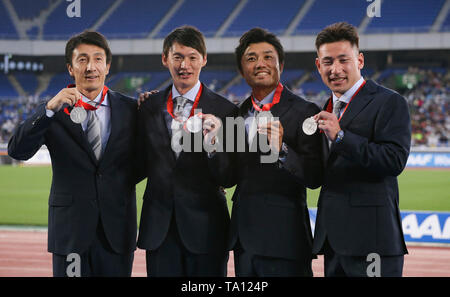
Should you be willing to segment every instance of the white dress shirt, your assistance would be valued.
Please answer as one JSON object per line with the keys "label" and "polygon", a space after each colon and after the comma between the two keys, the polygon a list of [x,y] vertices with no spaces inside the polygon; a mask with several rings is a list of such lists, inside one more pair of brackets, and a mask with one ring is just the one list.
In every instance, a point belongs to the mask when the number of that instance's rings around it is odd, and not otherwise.
{"label": "white dress shirt", "polygon": [[[245,125],[248,136],[249,144],[252,140],[256,133],[256,121],[254,117],[255,113],[255,110],[252,103],[252,105],[249,110],[245,119]],[[256,100],[255,103],[258,103],[262,105],[271,103],[273,100],[274,95],[276,90],[276,87],[275,89],[260,101]]]}
{"label": "white dress shirt", "polygon": [[[355,93],[363,83],[364,82],[364,78],[362,76],[356,83],[339,98],[333,93],[335,92],[332,93],[333,101],[333,105],[338,100],[342,102],[344,102],[348,104]],[[342,108],[339,116],[342,116],[342,112],[346,109]]]}

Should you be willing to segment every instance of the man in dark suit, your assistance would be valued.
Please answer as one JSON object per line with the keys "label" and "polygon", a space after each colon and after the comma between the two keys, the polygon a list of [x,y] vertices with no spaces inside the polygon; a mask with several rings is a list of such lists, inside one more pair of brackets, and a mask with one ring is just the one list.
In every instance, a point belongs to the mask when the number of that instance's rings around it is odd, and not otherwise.
{"label": "man in dark suit", "polygon": [[[317,106],[295,95],[279,82],[284,63],[284,50],[277,37],[271,33],[259,28],[254,28],[243,35],[236,50],[236,57],[239,71],[252,89],[252,94],[240,105],[239,114],[245,121],[245,152],[237,152],[239,168],[236,172],[237,185],[233,198],[233,203],[229,249],[234,249],[235,272],[237,276],[312,276],[312,235],[306,199],[306,187],[316,188],[321,185],[323,174],[324,155],[326,148],[323,136],[317,131],[303,130],[303,122],[320,111]],[[265,153],[264,143],[270,146],[270,151]],[[266,119],[259,121],[263,114]],[[276,158],[271,157],[275,151]]]}
{"label": "man in dark suit", "polygon": [[[143,128],[140,137],[144,142],[146,157],[148,180],[144,196],[138,240],[138,247],[146,250],[147,272],[149,276],[226,276],[228,253],[226,249],[226,241],[229,223],[229,216],[225,196],[219,186],[230,186],[233,163],[233,156],[220,149],[214,151],[206,148],[220,143],[224,148],[225,142],[224,137],[219,138],[222,125],[226,117],[235,117],[238,108],[226,99],[208,89],[198,78],[207,61],[206,49],[202,33],[193,27],[184,26],[174,30],[165,38],[163,46],[162,62],[169,70],[174,83],[162,91],[151,95],[140,105],[139,118],[139,126]],[[189,122],[196,119],[201,125],[192,128]],[[201,114],[196,111],[201,109]]]}
{"label": "man in dark suit", "polygon": [[33,115],[20,125],[10,140],[7,150],[10,156],[19,160],[26,160],[33,156],[44,143],[47,147],[51,156],[53,175],[49,200],[48,251],[53,253],[53,276],[130,276],[136,243],[136,210],[135,185],[139,177],[135,166],[137,121],[137,104],[135,100],[108,89],[104,84],[105,78],[109,71],[112,57],[107,41],[101,34],[91,31],[86,31],[71,38],[66,45],[66,53],[65,57],[69,73],[74,79],[75,85],[63,89],[49,101],[39,106]]}
{"label": "man in dark suit", "polygon": [[364,65],[364,56],[359,51],[358,44],[359,38],[355,27],[347,23],[337,23],[329,26],[319,33],[316,39],[317,58],[316,65],[323,81],[333,92],[332,96],[327,102],[323,111],[315,116],[318,125],[330,142],[330,152],[327,162],[325,181],[320,194],[315,231],[313,253],[324,253],[325,267],[325,276],[402,276],[403,256],[407,251],[404,240],[399,209],[399,195],[397,177],[405,167],[409,153],[411,134],[410,119],[406,100],[397,93],[381,86],[370,80],[366,81],[362,78],[360,72]]}

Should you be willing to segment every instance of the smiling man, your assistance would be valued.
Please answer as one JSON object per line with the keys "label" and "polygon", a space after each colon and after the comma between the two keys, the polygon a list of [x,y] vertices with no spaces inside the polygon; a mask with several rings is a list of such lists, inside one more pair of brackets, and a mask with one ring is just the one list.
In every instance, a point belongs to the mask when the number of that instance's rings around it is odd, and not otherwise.
{"label": "smiling man", "polygon": [[[53,253],[53,276],[77,275],[82,276],[131,276],[132,265],[136,243],[136,210],[135,187],[140,170],[136,165],[137,101],[109,89],[104,84],[110,68],[112,56],[107,41],[101,34],[91,31],[86,31],[71,38],[66,45],[66,66],[75,83],[63,89],[51,99],[37,108],[34,114],[19,126],[8,145],[8,152],[11,157],[20,160],[30,159],[44,143],[50,152],[53,174],[49,200],[48,251]],[[72,263],[73,252],[78,254],[80,262]]]}
{"label": "smiling man", "polygon": [[[255,28],[243,34],[235,51],[238,70],[252,90],[251,96],[242,103],[238,114],[245,119],[246,139],[246,152],[237,153],[239,168],[236,172],[237,186],[233,196],[233,205],[230,234],[229,248],[234,250],[236,277],[299,276],[312,276],[311,262],[312,258],[312,235],[306,200],[306,187],[316,188],[322,184],[324,157],[326,150],[323,137],[318,131],[306,131],[302,128],[303,122],[321,110],[317,106],[297,96],[281,83],[280,79],[284,66],[284,50],[278,38],[273,34],[260,28]],[[273,162],[264,162],[262,156],[266,154],[260,146],[252,150],[253,143],[263,143],[258,138],[270,143],[271,149],[281,153]],[[268,120],[258,124],[258,117],[263,114],[268,115]]]}
{"label": "smiling man", "polygon": [[323,111],[315,115],[315,120],[330,142],[330,154],[328,158],[324,184],[321,189],[318,205],[313,252],[317,254],[324,254],[325,266],[325,276],[368,276],[367,267],[372,263],[367,259],[369,254],[376,253],[381,259],[379,276],[402,276],[403,256],[407,251],[404,241],[399,209],[399,194],[397,177],[405,167],[409,155],[411,135],[410,119],[406,100],[397,93],[381,86],[371,80],[365,81],[361,75],[361,70],[364,65],[364,56],[359,51],[359,38],[355,27],[347,23],[336,23],[325,28],[317,35],[316,42],[317,55],[316,65],[324,83],[331,89],[332,95],[326,104]]}
{"label": "smiling man", "polygon": [[[225,139],[219,139],[218,133],[226,117],[235,117],[238,108],[226,99],[208,89],[199,79],[201,70],[207,63],[206,47],[202,33],[192,26],[184,26],[174,30],[165,38],[163,46],[162,63],[170,72],[173,83],[163,91],[151,95],[141,104],[139,114],[140,138],[144,140],[144,148],[148,172],[148,181],[144,196],[139,233],[138,246],[146,250],[147,270],[148,276],[226,276],[228,253],[226,249],[226,241],[229,223],[229,216],[225,197],[219,187],[231,187],[233,168],[233,155],[219,151],[211,153],[195,147],[195,138],[211,144],[217,141],[224,145]],[[197,110],[201,110],[199,129],[192,130],[188,122]],[[179,133],[183,135],[183,147],[188,149],[180,151],[175,148]]]}

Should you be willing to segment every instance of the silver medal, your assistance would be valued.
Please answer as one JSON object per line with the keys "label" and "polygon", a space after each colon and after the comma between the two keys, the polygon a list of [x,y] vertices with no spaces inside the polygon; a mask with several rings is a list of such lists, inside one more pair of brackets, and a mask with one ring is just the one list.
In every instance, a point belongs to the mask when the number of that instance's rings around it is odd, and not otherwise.
{"label": "silver medal", "polygon": [[308,117],[310,118],[305,119],[302,125],[303,132],[307,135],[311,135],[315,133],[317,130],[318,125],[316,121],[315,121],[313,117]]}
{"label": "silver medal", "polygon": [[79,124],[83,122],[87,118],[87,114],[86,110],[82,107],[74,107],[70,113],[70,117],[73,122],[77,124]]}
{"label": "silver medal", "polygon": [[197,115],[194,116],[189,118],[186,123],[186,127],[189,132],[194,133],[200,132],[202,128],[203,122],[202,124],[202,119]]}

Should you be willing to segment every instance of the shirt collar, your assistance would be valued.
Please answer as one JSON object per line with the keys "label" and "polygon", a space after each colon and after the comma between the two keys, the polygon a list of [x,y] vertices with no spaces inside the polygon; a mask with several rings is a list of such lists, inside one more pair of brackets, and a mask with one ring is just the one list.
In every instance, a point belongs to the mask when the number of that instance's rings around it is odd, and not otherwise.
{"label": "shirt collar", "polygon": [[349,103],[349,102],[352,97],[362,84],[364,81],[364,79],[361,75],[361,78],[348,90],[339,98],[333,92],[332,97],[333,95],[333,103],[337,101],[338,100],[342,102]]}
{"label": "shirt collar", "polygon": [[255,99],[255,103],[258,103],[262,105],[270,103],[273,101],[274,93],[275,95],[276,88],[265,97],[260,101],[256,100]]}
{"label": "shirt collar", "polygon": [[[187,92],[183,95],[182,96],[186,98],[190,101],[194,102],[201,85],[200,81],[196,81],[198,82]],[[178,91],[174,85],[172,85],[172,98],[174,99],[180,96],[182,95],[178,92]]]}
{"label": "shirt collar", "polygon": [[[97,103],[99,103],[101,100],[101,96],[103,92],[103,87],[102,89],[98,95],[92,100],[93,101]],[[107,94],[105,94],[105,98],[103,102],[102,103],[103,106],[107,106],[108,104],[107,98]],[[92,101],[83,95],[82,96],[82,101],[87,103],[89,102]]]}

